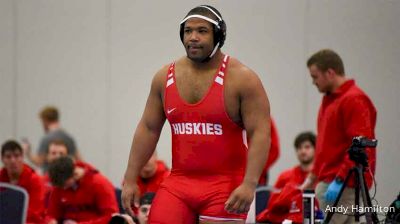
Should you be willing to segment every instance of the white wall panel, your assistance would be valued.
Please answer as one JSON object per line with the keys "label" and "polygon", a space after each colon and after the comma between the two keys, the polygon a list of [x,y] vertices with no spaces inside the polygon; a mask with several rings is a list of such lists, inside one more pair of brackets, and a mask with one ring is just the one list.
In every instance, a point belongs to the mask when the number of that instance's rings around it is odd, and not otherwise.
{"label": "white wall panel", "polygon": [[101,170],[105,170],[107,163],[107,147],[108,143],[107,128],[107,110],[109,105],[106,86],[106,66],[108,62],[106,58],[106,19],[105,15],[106,9],[106,1],[68,1],[18,1],[18,22],[17,26],[18,36],[17,42],[18,68],[18,81],[17,85],[18,97],[17,101],[18,107],[17,117],[18,121],[17,131],[19,136],[28,136],[36,147],[43,132],[38,117],[38,113],[43,106],[50,104],[59,107],[61,114],[61,123],[75,138],[83,156],[86,160],[93,163]]}
{"label": "white wall panel", "polygon": [[0,109],[0,139],[16,138],[16,119],[14,114],[16,110],[15,98],[16,92],[16,74],[15,67],[16,69],[15,52],[15,10],[14,5],[12,0],[1,0],[0,3]]}

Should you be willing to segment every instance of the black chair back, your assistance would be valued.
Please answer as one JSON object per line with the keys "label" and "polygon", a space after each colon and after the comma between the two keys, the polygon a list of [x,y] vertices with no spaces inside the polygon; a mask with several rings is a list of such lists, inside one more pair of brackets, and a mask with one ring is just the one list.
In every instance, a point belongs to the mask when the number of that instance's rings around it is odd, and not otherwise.
{"label": "black chair back", "polygon": [[2,182],[0,182],[0,224],[25,224],[26,220],[27,212],[29,197],[27,191],[21,187]]}

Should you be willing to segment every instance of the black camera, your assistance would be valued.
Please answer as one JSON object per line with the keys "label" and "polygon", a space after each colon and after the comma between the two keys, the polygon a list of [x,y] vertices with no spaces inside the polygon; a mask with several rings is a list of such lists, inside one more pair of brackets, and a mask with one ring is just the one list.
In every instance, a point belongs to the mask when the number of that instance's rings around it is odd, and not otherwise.
{"label": "black camera", "polygon": [[368,165],[368,157],[365,151],[366,146],[367,147],[374,148],[377,146],[377,142],[379,142],[375,139],[369,139],[363,136],[357,136],[352,139],[352,145],[351,145],[349,150],[348,151],[350,159],[355,162],[362,165],[364,168],[369,166]]}
{"label": "black camera", "polygon": [[377,146],[377,142],[379,142],[375,139],[369,139],[363,136],[357,136],[352,139],[352,147],[362,147],[360,148],[370,147],[375,148]]}

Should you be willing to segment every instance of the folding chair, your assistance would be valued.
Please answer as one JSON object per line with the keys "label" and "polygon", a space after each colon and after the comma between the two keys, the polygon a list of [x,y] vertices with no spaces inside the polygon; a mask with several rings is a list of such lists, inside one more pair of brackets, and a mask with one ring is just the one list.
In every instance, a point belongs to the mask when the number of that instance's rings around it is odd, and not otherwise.
{"label": "folding chair", "polygon": [[29,196],[27,192],[24,188],[6,183],[0,181],[0,224],[25,224],[26,220],[28,206]]}

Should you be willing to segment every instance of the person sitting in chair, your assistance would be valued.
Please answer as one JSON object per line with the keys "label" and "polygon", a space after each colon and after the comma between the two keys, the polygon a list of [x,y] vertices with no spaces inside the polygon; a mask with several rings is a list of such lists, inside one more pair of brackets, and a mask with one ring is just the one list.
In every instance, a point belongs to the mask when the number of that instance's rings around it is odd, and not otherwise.
{"label": "person sitting in chair", "polygon": [[[274,186],[277,189],[282,189],[281,193],[272,193],[268,205],[267,209],[260,213],[257,217],[257,221],[263,222],[266,221],[274,223],[280,223],[291,215],[291,213],[297,213],[300,209],[300,205],[294,198],[299,198],[299,193],[301,202],[301,191],[296,189],[296,187],[302,184],[311,170],[312,164],[314,159],[315,143],[316,136],[311,132],[302,132],[296,138],[294,144],[297,158],[300,164],[299,164],[292,168],[284,171],[280,174]],[[291,200],[285,200],[289,198]]]}
{"label": "person sitting in chair", "polygon": [[29,196],[29,202],[27,214],[27,223],[42,223],[42,219],[44,218],[45,185],[43,179],[30,167],[24,163],[23,158],[23,150],[20,144],[13,140],[9,140],[4,143],[1,148],[1,159],[4,166],[0,171],[0,182],[8,183],[19,186],[25,189]]}
{"label": "person sitting in chair", "polygon": [[118,207],[116,198],[114,188],[110,181],[96,170],[92,168],[81,166],[75,163],[71,157],[60,157],[49,164],[49,176],[54,187],[50,199],[47,219],[49,224],[55,224],[61,221],[70,223],[89,222],[93,224],[107,224],[113,214],[118,212]]}

